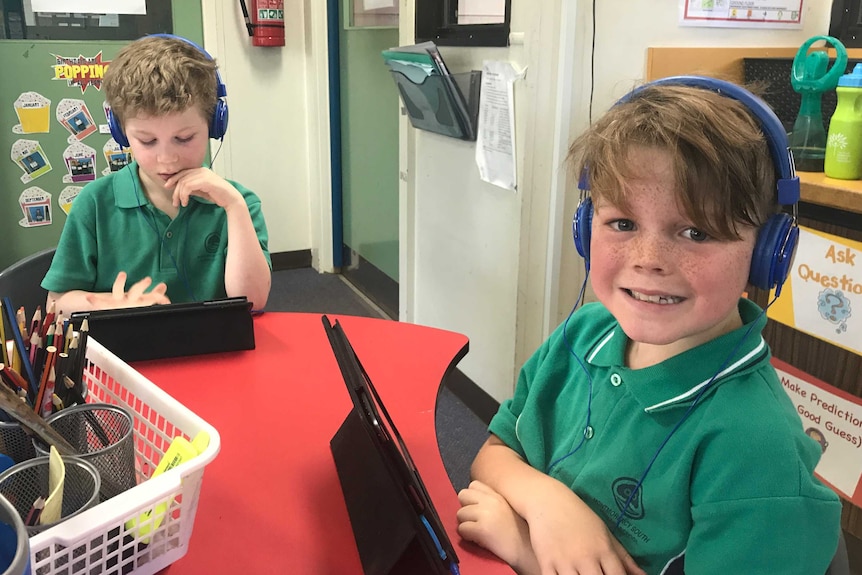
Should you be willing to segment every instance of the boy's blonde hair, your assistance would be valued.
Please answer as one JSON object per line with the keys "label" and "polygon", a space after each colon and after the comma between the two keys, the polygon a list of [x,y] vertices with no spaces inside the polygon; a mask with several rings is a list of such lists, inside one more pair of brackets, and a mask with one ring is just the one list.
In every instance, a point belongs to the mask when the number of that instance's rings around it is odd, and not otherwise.
{"label": "boy's blonde hair", "polygon": [[217,89],[216,62],[193,45],[179,38],[153,35],[141,38],[123,47],[112,61],[105,73],[103,84],[107,103],[121,125],[125,120],[139,115],[160,116],[185,111],[191,107],[197,107],[209,124],[215,110],[218,98]]}
{"label": "boy's blonde hair", "polygon": [[690,218],[695,227],[715,238],[723,240],[740,239],[739,225],[761,226],[777,209],[776,186],[776,168],[758,122],[743,103],[707,89],[668,84],[644,87],[626,100],[615,105],[571,145],[569,159],[574,174],[586,176],[592,196],[627,210],[629,206],[627,180],[638,176],[639,166],[631,165],[626,158],[634,147],[650,147],[668,152],[672,158],[677,200],[682,212]]}

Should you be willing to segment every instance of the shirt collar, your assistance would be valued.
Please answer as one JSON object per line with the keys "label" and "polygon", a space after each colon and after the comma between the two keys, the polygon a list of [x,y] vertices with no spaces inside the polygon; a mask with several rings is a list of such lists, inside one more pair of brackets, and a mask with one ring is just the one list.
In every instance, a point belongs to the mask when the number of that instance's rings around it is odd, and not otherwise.
{"label": "shirt collar", "polygon": [[679,405],[689,405],[702,389],[711,382],[709,393],[729,377],[757,364],[769,350],[761,334],[767,321],[764,312],[753,302],[742,297],[738,305],[744,325],[735,330],[648,368],[634,370],[624,367],[628,338],[617,323],[596,342],[586,355],[586,361],[592,365],[614,369],[645,412],[654,412],[672,408]]}

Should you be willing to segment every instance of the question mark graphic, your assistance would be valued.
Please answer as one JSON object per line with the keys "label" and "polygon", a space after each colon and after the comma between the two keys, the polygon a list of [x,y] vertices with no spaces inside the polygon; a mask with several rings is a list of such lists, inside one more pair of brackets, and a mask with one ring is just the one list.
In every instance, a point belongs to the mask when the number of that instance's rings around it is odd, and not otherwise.
{"label": "question mark graphic", "polygon": [[832,293],[828,293],[823,297],[826,301],[826,305],[831,305],[830,313],[830,317],[833,321],[837,320],[836,309],[843,307],[843,302],[841,298],[836,295]]}

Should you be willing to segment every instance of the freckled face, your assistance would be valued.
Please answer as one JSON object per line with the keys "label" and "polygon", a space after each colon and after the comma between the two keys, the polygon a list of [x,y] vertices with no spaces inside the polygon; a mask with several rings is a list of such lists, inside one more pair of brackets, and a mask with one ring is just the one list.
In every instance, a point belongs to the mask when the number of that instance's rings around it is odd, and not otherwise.
{"label": "freckled face", "polygon": [[737,307],[738,299],[746,286],[756,235],[755,228],[741,228],[742,241],[719,241],[698,230],[676,204],[671,157],[666,151],[648,148],[635,148],[628,157],[633,173],[640,177],[628,181],[631,213],[595,198],[590,247],[591,283],[596,296],[618,320],[627,336],[643,349],[651,347],[654,357],[670,357],[733,330],[742,324]]}

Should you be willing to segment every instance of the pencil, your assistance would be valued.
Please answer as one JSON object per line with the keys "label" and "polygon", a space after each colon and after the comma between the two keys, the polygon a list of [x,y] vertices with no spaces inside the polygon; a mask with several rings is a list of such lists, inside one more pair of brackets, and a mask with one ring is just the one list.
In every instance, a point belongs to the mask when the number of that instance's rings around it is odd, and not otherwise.
{"label": "pencil", "polygon": [[55,314],[55,300],[51,300],[46,315],[42,324],[41,330],[40,334],[44,342],[48,330],[48,326],[53,325]]}
{"label": "pencil", "polygon": [[12,381],[17,388],[23,389],[27,392],[29,392],[29,385],[25,378],[24,378],[16,371],[10,366],[0,364],[0,371],[11,381]]}
{"label": "pencil", "polygon": [[10,364],[10,359],[7,352],[6,345],[7,338],[6,340],[4,321],[4,307],[2,302],[0,302],[0,342],[2,349],[2,363],[6,364]]}
{"label": "pencil", "polygon": [[52,412],[53,403],[51,398],[54,394],[56,373],[54,365],[51,365],[45,387],[44,392],[40,389],[40,394],[43,398],[39,413],[44,417],[48,417]]}
{"label": "pencil", "polygon": [[[16,370],[22,373],[31,385],[31,390],[36,381],[33,375],[33,370],[29,360],[29,356],[27,355],[22,335],[19,330],[12,311],[10,298],[7,295],[2,298],[5,315],[9,322],[9,328],[12,333],[15,348],[18,350],[17,356],[20,360],[23,370]],[[30,397],[31,401],[34,398]]]}
{"label": "pencil", "polygon": [[31,322],[30,332],[31,336],[39,332],[41,325],[41,305],[37,305],[37,307],[32,317]]}
{"label": "pencil", "polygon": [[28,340],[29,338],[27,331],[26,314],[23,306],[18,308],[16,315],[16,320],[18,324],[19,330],[25,340]]}
{"label": "pencil", "polygon": [[37,413],[39,413],[41,409],[48,384],[48,380],[51,374],[53,367],[57,351],[56,347],[51,345],[46,348],[47,352],[45,364],[42,370],[42,374],[37,393],[35,402],[33,406]]}

